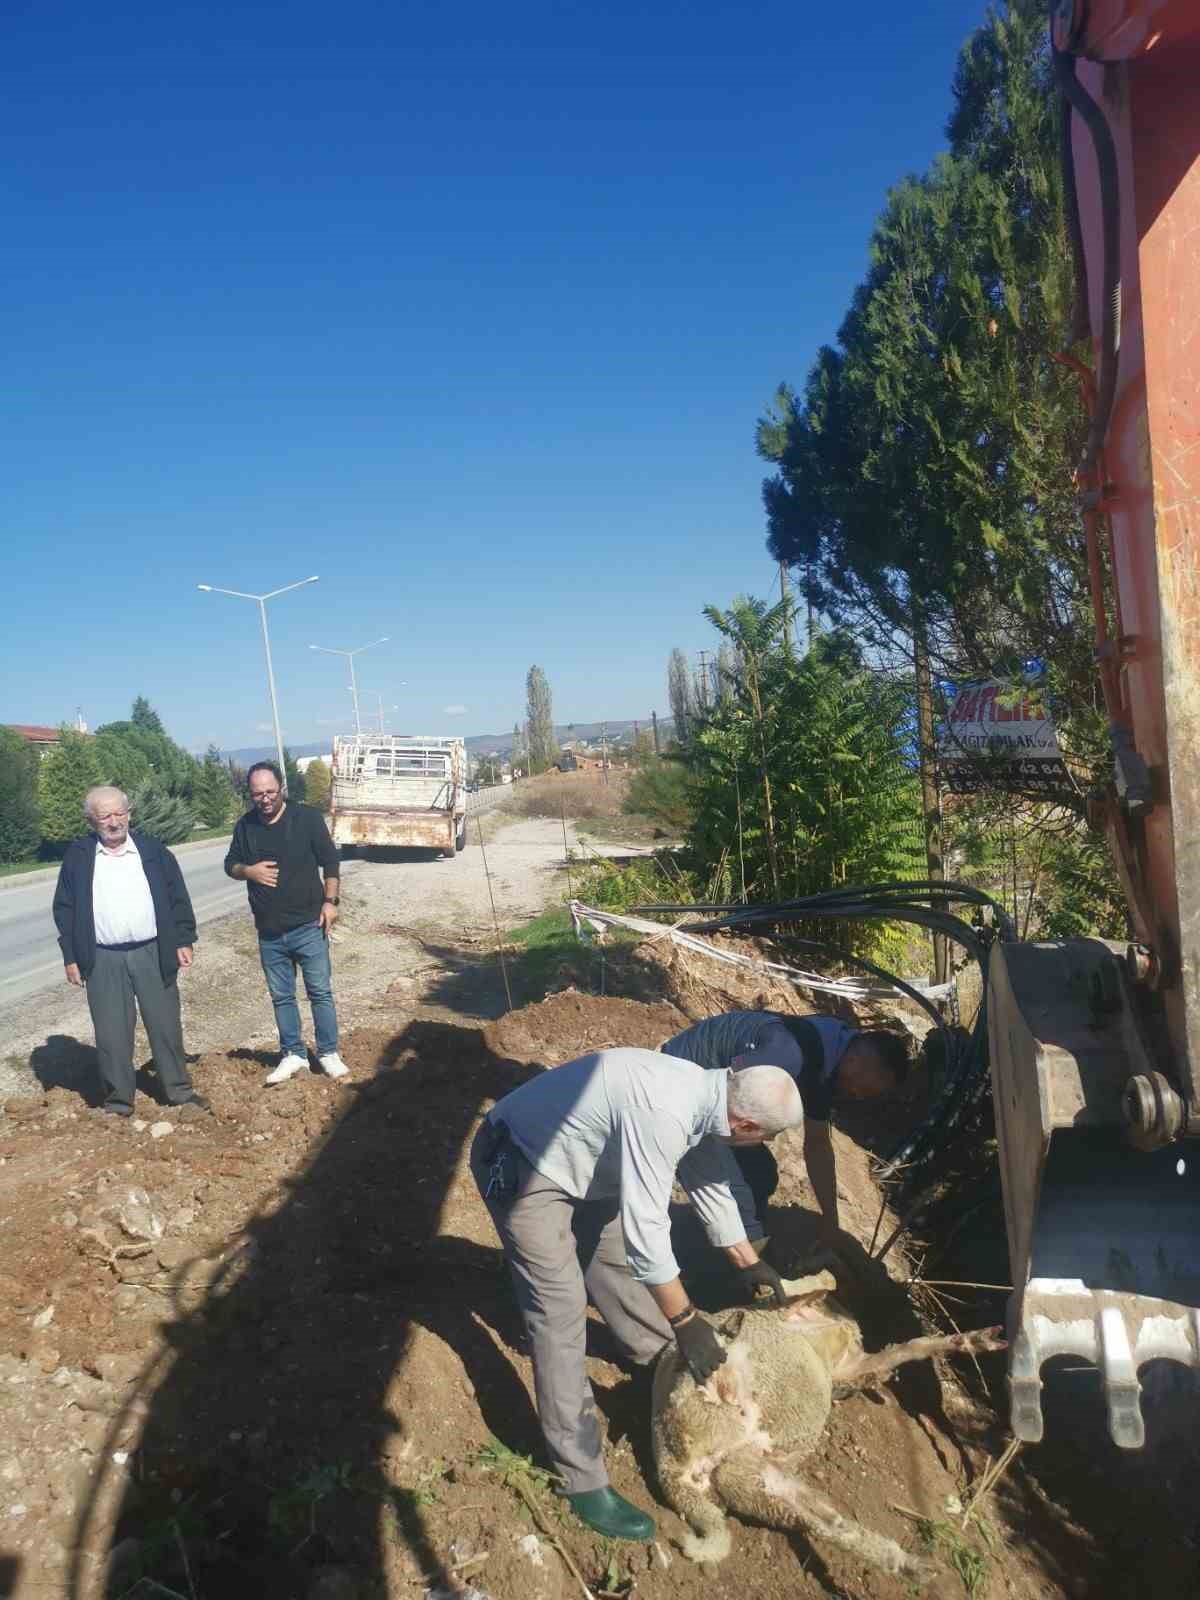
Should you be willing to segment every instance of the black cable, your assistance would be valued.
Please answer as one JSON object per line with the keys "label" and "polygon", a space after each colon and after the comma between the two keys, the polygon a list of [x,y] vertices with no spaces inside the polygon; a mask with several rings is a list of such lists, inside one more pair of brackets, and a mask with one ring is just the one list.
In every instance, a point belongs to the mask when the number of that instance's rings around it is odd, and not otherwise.
{"label": "black cable", "polygon": [[1066,102],[1063,115],[1069,117],[1071,108],[1080,116],[1092,139],[1097,161],[1101,204],[1102,240],[1102,290],[1103,320],[1100,344],[1100,369],[1096,406],[1090,425],[1081,470],[1086,476],[1094,471],[1108,433],[1114,403],[1120,350],[1122,295],[1120,273],[1120,204],[1118,169],[1115,143],[1102,109],[1081,84],[1075,71],[1075,58],[1053,48],[1055,71]]}

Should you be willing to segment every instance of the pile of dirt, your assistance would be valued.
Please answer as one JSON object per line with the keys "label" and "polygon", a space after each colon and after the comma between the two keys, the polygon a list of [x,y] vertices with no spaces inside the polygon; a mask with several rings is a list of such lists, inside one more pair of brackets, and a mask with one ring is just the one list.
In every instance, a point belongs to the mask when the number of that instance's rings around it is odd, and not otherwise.
{"label": "pile of dirt", "polygon": [[671,1005],[595,996],[570,988],[505,1015],[485,1030],[486,1045],[499,1057],[552,1067],[586,1053],[619,1046],[654,1048],[688,1026],[688,1017]]}

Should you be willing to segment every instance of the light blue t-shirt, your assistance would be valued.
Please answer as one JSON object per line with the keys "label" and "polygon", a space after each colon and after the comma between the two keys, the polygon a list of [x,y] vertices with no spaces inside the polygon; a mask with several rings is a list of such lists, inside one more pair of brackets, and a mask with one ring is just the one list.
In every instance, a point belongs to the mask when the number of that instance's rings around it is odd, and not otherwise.
{"label": "light blue t-shirt", "polygon": [[717,1138],[728,1135],[727,1072],[710,1072],[641,1048],[615,1048],[582,1057],[535,1077],[499,1101],[488,1120],[505,1124],[513,1142],[537,1172],[580,1200],[619,1199],[627,1256],[633,1277],[648,1284],[666,1283],[680,1274],[670,1244],[669,1201],[676,1176],[687,1191],[712,1243],[723,1248],[747,1238]]}

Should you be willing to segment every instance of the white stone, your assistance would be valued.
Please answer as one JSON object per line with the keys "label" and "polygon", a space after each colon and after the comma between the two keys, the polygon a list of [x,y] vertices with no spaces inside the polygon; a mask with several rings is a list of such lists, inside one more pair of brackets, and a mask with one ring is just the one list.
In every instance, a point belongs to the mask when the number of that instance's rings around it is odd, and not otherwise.
{"label": "white stone", "polygon": [[151,1125],[149,1130],[151,1138],[155,1139],[159,1139],[170,1134],[174,1131],[174,1125],[166,1121],[160,1121]]}

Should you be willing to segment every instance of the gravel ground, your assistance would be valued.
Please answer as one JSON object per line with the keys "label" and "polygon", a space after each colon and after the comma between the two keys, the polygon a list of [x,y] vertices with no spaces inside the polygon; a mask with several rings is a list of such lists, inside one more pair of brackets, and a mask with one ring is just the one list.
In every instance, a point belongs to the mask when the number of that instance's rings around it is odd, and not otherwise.
{"label": "gravel ground", "polygon": [[[452,860],[363,860],[347,878],[333,952],[335,991],[343,1033],[365,1020],[389,986],[437,963],[422,941],[431,938],[468,946],[495,937],[483,860],[485,852],[501,929],[509,928],[565,893],[563,827],[560,819],[511,819],[499,812],[483,820],[483,850],[473,823],[467,850]],[[231,1044],[254,1048],[273,1048],[277,1038],[258,957],[253,925],[247,910],[205,925],[198,944],[196,966],[182,979],[185,1043],[193,1054]],[[0,1009],[0,1099],[62,1081],[54,1063],[77,1056],[79,1044],[91,1046],[92,1030],[84,994],[64,983]],[[572,850],[581,846],[570,821],[566,834]],[[149,1057],[149,1048],[139,1027],[139,1055]],[[307,1006],[302,1000],[302,1014],[309,1028]]]}

